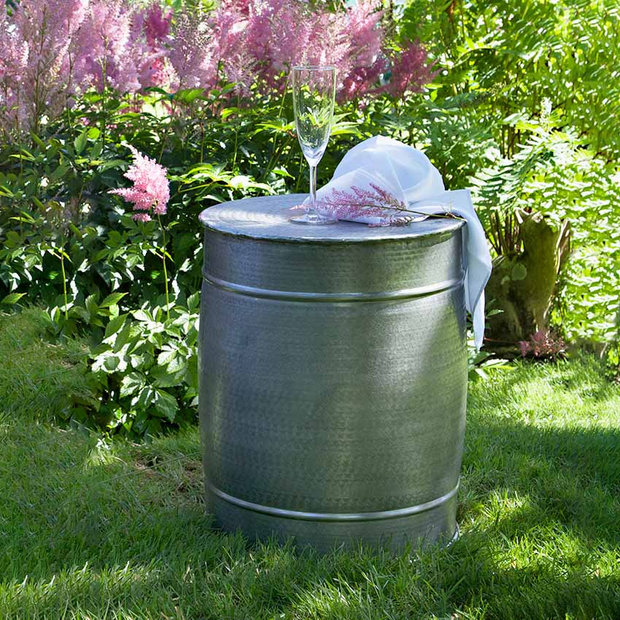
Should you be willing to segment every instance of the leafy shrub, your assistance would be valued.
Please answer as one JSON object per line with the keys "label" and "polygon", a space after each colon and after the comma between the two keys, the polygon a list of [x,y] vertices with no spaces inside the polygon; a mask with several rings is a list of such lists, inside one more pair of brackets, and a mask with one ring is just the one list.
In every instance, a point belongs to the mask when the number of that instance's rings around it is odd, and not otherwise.
{"label": "leafy shrub", "polygon": [[[108,429],[122,429],[127,432],[155,434],[161,430],[163,424],[180,424],[194,419],[198,400],[197,348],[199,309],[199,293],[195,293],[187,299],[187,305],[175,304],[169,311],[159,306],[151,310],[146,308],[127,313],[113,314],[106,326],[101,344],[91,350],[92,371],[97,377],[101,395],[95,414],[97,421]],[[75,416],[82,412],[73,412]]]}
{"label": "leafy shrub", "polygon": [[518,117],[511,120],[519,131],[528,131],[529,139],[512,159],[499,161],[496,166],[481,171],[473,181],[478,211],[492,245],[498,255],[510,257],[518,253],[522,244],[519,228],[519,212],[541,212],[557,229],[567,222],[570,228],[571,254],[562,271],[552,319],[570,341],[607,342],[613,340],[617,331],[616,318],[620,304],[620,235],[617,224],[620,219],[620,182],[615,163],[608,163],[584,144],[584,139],[571,130],[558,130],[559,118],[553,114],[537,119]]}

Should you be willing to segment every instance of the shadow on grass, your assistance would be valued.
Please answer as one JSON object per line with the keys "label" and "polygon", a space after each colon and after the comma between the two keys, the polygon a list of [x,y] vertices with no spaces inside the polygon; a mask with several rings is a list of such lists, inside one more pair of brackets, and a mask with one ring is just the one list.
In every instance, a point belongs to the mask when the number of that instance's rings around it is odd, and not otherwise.
{"label": "shadow on grass", "polygon": [[[42,425],[0,422],[0,618],[106,618],[210,620],[338,619],[405,620],[416,618],[493,619],[620,618],[620,431],[611,425],[533,425],[525,419],[502,413],[498,404],[520,386],[527,386],[525,371],[517,371],[483,407],[480,394],[475,396],[469,421],[459,516],[463,537],[450,548],[396,556],[366,550],[317,556],[310,551],[296,552],[292,545],[248,545],[242,537],[215,532],[203,509],[199,438],[196,430],[139,446],[115,444],[109,449],[98,447],[95,438]],[[616,395],[586,373],[567,374],[573,394],[591,386],[590,398],[602,402]],[[560,370],[539,371],[538,378],[552,386],[562,378]]]}

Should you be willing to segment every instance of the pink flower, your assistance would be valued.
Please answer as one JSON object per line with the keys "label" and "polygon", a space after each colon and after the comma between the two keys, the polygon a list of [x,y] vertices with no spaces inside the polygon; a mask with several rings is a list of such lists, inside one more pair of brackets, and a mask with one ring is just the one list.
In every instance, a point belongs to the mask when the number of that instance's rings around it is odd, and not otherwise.
{"label": "pink flower", "polygon": [[151,48],[155,49],[159,44],[167,40],[169,34],[172,17],[172,11],[168,10],[164,12],[163,8],[157,4],[152,4],[143,11],[142,15],[144,32],[146,36],[147,42]]}
{"label": "pink flower", "polygon": [[169,52],[169,60],[176,74],[176,83],[179,89],[198,88],[208,89],[214,87],[218,80],[219,50],[214,39],[213,26],[204,14],[186,11],[177,15],[173,42]]}
{"label": "pink flower", "polygon": [[3,7],[0,11],[0,84],[0,120],[2,127],[7,134],[35,127],[43,114],[53,116],[65,110],[75,89],[75,84],[72,77],[72,67],[75,54],[72,48],[72,43],[84,20],[89,0],[22,0],[14,9],[9,17]]}
{"label": "pink flower", "polygon": [[139,67],[146,50],[138,48],[132,25],[135,18],[134,10],[128,7],[123,0],[92,0],[86,19],[77,39],[77,55],[75,65],[77,79],[84,84],[93,84],[100,90],[106,85],[114,88],[123,93],[140,90]]}
{"label": "pink flower", "polygon": [[424,85],[432,81],[437,72],[432,70],[433,65],[427,63],[427,56],[425,48],[417,41],[408,43],[404,51],[392,61],[392,74],[388,84],[381,89],[390,94],[394,97],[398,99],[402,98],[406,92],[421,92]]}
{"label": "pink flower", "polygon": [[169,34],[172,20],[172,10],[165,11],[160,5],[155,3],[137,13],[132,23],[132,39],[138,60],[139,72],[139,81],[142,88],[154,86],[168,88],[172,83],[174,78],[172,69],[167,59],[169,46],[171,38]]}
{"label": "pink flower", "polygon": [[540,330],[530,336],[528,341],[520,341],[519,344],[522,356],[525,357],[530,354],[536,358],[547,358],[554,359],[563,355],[566,353],[566,345],[561,337],[558,337],[550,331]]}
{"label": "pink flower", "polygon": [[381,52],[384,39],[378,0],[360,0],[356,6],[345,10],[332,11],[322,4],[311,4],[303,0],[223,0],[213,13],[199,12],[183,13],[177,17],[169,58],[177,74],[180,88],[199,87],[207,89],[217,84],[220,68],[225,77],[239,85],[242,92],[247,93],[254,82],[263,90],[282,90],[286,85],[285,75],[297,64],[319,64],[336,66],[343,99],[363,94],[376,84],[386,64]]}
{"label": "pink flower", "polygon": [[134,156],[134,164],[130,166],[124,176],[134,182],[133,187],[110,190],[109,193],[119,195],[128,202],[133,203],[133,211],[139,211],[132,216],[136,220],[146,222],[151,220],[150,212],[156,215],[162,215],[166,213],[167,204],[170,198],[169,185],[166,175],[166,169],[151,159],[143,155],[130,144],[129,148]]}

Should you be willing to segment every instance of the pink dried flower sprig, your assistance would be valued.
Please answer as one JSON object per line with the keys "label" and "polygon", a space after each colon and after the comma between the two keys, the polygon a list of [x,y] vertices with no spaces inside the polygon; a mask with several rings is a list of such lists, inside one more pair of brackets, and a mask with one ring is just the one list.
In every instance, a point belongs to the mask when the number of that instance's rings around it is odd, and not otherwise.
{"label": "pink dried flower sprig", "polygon": [[409,210],[406,203],[396,198],[392,193],[374,184],[370,184],[372,190],[364,189],[354,186],[349,190],[333,190],[330,195],[322,198],[318,201],[317,206],[320,211],[327,211],[338,219],[381,218],[381,223],[370,225],[375,226],[405,225],[413,221],[413,216],[402,214]]}
{"label": "pink dried flower sprig", "polygon": [[166,175],[167,169],[149,158],[130,145],[129,147],[134,157],[134,162],[123,176],[134,182],[134,187],[114,189],[108,193],[119,195],[128,202],[133,203],[134,219],[145,223],[151,220],[151,214],[160,215],[165,214],[170,196],[169,183]]}

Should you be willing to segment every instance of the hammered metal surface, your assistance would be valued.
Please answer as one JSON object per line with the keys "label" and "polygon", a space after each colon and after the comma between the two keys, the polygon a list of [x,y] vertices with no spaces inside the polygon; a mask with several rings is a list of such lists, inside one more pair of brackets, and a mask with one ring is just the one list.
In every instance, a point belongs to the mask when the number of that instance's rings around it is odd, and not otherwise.
{"label": "hammered metal surface", "polygon": [[304,200],[300,195],[235,201],[204,211],[200,218],[205,226],[205,254],[201,322],[201,383],[200,406],[208,505],[224,529],[242,529],[249,537],[295,536],[299,542],[324,549],[356,540],[399,548],[406,542],[449,540],[455,533],[456,496],[464,435],[467,376],[462,251],[462,221],[434,219],[398,228],[373,228],[347,223],[315,228],[288,223],[288,207]]}

